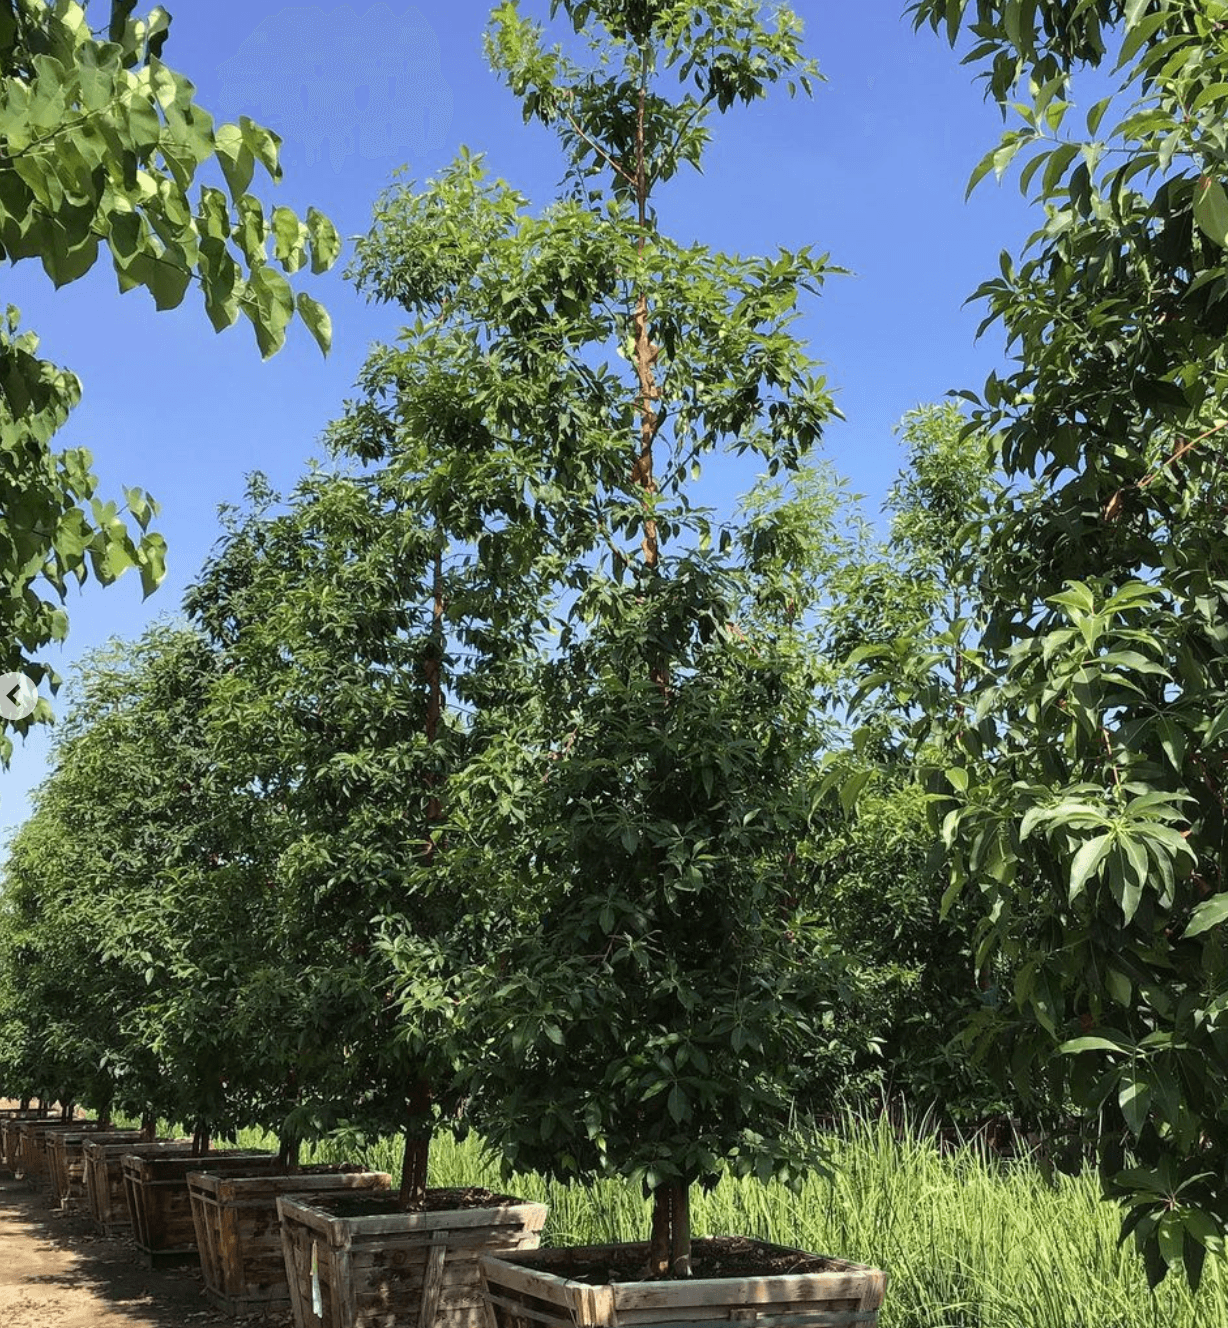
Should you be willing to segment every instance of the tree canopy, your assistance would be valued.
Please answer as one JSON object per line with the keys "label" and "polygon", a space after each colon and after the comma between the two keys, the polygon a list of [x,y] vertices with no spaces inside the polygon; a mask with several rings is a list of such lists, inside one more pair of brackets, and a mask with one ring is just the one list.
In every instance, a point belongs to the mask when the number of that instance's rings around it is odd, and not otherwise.
{"label": "tree canopy", "polygon": [[[0,0],[0,256],[14,263],[36,257],[56,287],[84,277],[104,250],[109,255],[121,293],[144,286],[160,311],[178,306],[194,282],[203,294],[206,314],[217,331],[234,324],[241,312],[252,324],[262,357],[276,352],[296,311],[325,353],[332,337],[328,312],[306,291],[295,292],[283,273],[327,271],[340,255],[340,239],[330,221],[312,208],[304,221],[284,205],[269,211],[248,191],[258,162],[275,182],[281,177],[278,136],[244,116],[237,124],[218,124],[195,100],[195,85],[160,59],[172,20],[160,5],[145,19],[131,17],[136,0],[113,0],[105,38],[92,33],[83,7],[72,0]],[[123,504],[99,498],[90,453],[82,447],[56,451],[52,439],[81,397],[76,376],[37,356],[38,338],[18,331],[19,312],[10,305],[0,335],[0,584],[0,671],[24,670],[36,681],[59,681],[39,653],[49,642],[64,640],[69,624],[63,605],[68,580],[110,582],[130,567],[138,570],[148,595],[164,574],[165,540],[148,526],[158,507],[143,489],[125,489]],[[193,200],[189,192],[202,165],[220,166],[227,191],[204,183]],[[45,699],[33,716],[14,725],[20,732],[50,715]],[[7,759],[11,739],[0,733],[0,757]]]}

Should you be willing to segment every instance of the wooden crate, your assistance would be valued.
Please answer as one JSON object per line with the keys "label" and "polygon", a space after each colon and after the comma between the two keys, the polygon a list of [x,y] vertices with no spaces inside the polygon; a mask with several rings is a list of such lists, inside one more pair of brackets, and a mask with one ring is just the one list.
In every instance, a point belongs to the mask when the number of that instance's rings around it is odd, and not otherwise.
{"label": "wooden crate", "polygon": [[191,1155],[191,1140],[161,1140],[109,1143],[87,1137],[83,1145],[87,1206],[95,1227],[103,1235],[112,1236],[129,1229],[132,1224],[125,1193],[122,1160],[126,1154],[139,1154],[144,1156]]}
{"label": "wooden crate", "polygon": [[[484,1255],[480,1261],[482,1286],[494,1328],[628,1328],[632,1325],[669,1325],[678,1328],[717,1328],[732,1321],[753,1321],[755,1328],[875,1328],[887,1284],[884,1270],[830,1258],[831,1270],[815,1273],[755,1277],[613,1282],[601,1286],[568,1279],[567,1269],[581,1259],[598,1259],[615,1251],[634,1250],[637,1263],[647,1263],[648,1244],[628,1246],[599,1246],[544,1250],[525,1255]],[[754,1241],[767,1252],[816,1257],[785,1247]]]}
{"label": "wooden crate", "polygon": [[14,1173],[18,1170],[20,1155],[20,1124],[26,1120],[46,1120],[50,1119],[47,1113],[31,1109],[25,1111],[16,1108],[0,1111],[0,1165]]}
{"label": "wooden crate", "polygon": [[196,1234],[186,1174],[206,1167],[213,1172],[259,1175],[273,1171],[277,1165],[276,1155],[268,1151],[245,1150],[221,1150],[201,1155],[183,1154],[144,1155],[130,1152],[122,1158],[124,1186],[136,1244],[148,1266],[198,1260]]}
{"label": "wooden crate", "polygon": [[15,1174],[33,1186],[48,1183],[48,1161],[46,1143],[48,1135],[64,1131],[76,1130],[91,1133],[99,1131],[99,1121],[62,1121],[57,1118],[53,1120],[27,1119],[19,1122],[19,1141],[20,1153]]}
{"label": "wooden crate", "polygon": [[142,1138],[139,1130],[107,1130],[89,1131],[72,1129],[47,1133],[46,1150],[53,1203],[66,1211],[73,1211],[86,1206],[84,1142],[88,1139],[104,1142],[137,1142]]}
{"label": "wooden crate", "polygon": [[[478,1257],[485,1251],[536,1249],[547,1212],[546,1205],[507,1197],[498,1206],[409,1213],[390,1212],[369,1216],[344,1217],[329,1211],[330,1198],[316,1195],[309,1200],[281,1196],[278,1200],[286,1270],[296,1328],[488,1328],[478,1272]],[[315,1294],[319,1297],[320,1313],[315,1311]]]}
{"label": "wooden crate", "polygon": [[207,1171],[190,1172],[187,1178],[206,1293],[211,1302],[226,1314],[237,1315],[289,1309],[290,1299],[276,1199],[281,1195],[308,1196],[330,1191],[388,1190],[390,1175],[321,1164],[294,1173],[253,1177],[223,1175]]}

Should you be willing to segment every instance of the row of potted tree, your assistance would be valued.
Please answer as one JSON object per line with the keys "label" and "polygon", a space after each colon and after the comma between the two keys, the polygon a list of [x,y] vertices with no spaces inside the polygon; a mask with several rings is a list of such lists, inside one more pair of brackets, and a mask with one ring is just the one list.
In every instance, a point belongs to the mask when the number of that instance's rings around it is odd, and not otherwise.
{"label": "row of potted tree", "polygon": [[[699,166],[710,112],[818,76],[789,9],[762,24],[757,8],[560,0],[576,32],[591,37],[598,63],[583,70],[506,2],[493,12],[486,50],[525,111],[561,133],[570,190],[540,218],[466,151],[421,192],[399,187],[381,199],[350,276],[414,321],[367,360],[356,399],[326,434],[337,468],[312,470],[284,505],[257,478],[184,603],[188,618],[93,659],[35,814],[16,838],[6,870],[5,967],[38,980],[8,983],[4,1081],[132,1116],[188,1122],[194,1137],[164,1163],[195,1174],[201,1252],[223,1193],[264,1170],[281,1219],[289,1290],[302,1327],[473,1316],[481,1249],[535,1245],[545,1211],[500,1197],[428,1191],[431,1132],[475,1128],[507,1164],[570,1181],[611,1174],[641,1185],[651,1208],[642,1245],[483,1257],[480,1275],[498,1325],[711,1319],[753,1302],[758,1313],[833,1324],[874,1321],[886,1281],[879,1269],[735,1238],[691,1240],[689,1195],[726,1171],[789,1182],[826,1163],[826,1150],[796,1126],[796,1111],[839,1078],[841,1057],[871,1053],[868,973],[836,933],[803,852],[828,808],[821,699],[832,678],[816,636],[822,515],[799,476],[835,404],[789,327],[801,289],[817,291],[830,267],[808,250],[748,261],[664,237],[649,200],[684,162]],[[395,1194],[313,1193],[297,1157],[301,1142],[345,1130],[405,1138]],[[724,447],[767,471],[733,520],[693,504],[701,461]],[[150,1253],[184,1248],[183,1204],[155,1225],[135,1195],[155,1160],[117,1141],[138,1236]],[[208,1140],[251,1124],[278,1132],[278,1156],[218,1155]],[[61,1037],[40,1021],[68,987],[74,1012]],[[669,73],[700,90],[670,102],[661,87]],[[368,1256],[367,1237],[393,1240],[395,1255]],[[852,1013],[841,1040],[822,1033]]]}

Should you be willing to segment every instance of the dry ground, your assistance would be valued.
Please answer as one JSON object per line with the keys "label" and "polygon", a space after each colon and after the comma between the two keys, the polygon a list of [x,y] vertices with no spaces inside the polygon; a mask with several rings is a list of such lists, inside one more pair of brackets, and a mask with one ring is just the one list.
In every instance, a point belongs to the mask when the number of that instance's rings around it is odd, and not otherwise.
{"label": "dry ground", "polygon": [[279,1314],[261,1319],[235,1320],[214,1311],[205,1297],[199,1266],[147,1270],[131,1237],[107,1238],[96,1235],[89,1216],[52,1210],[48,1186],[35,1190],[0,1168],[0,1324],[5,1328],[214,1328],[239,1324],[292,1325],[290,1314]]}

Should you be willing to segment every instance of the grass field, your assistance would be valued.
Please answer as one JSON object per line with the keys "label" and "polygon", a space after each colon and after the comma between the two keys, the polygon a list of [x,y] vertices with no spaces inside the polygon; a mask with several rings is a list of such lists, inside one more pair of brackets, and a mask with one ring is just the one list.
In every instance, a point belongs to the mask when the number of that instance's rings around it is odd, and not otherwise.
{"label": "grass field", "polygon": [[[742,1234],[883,1267],[890,1276],[879,1328],[1228,1328],[1228,1261],[1208,1256],[1199,1294],[1192,1297],[1182,1278],[1172,1272],[1152,1296],[1131,1240],[1117,1249],[1120,1210],[1100,1200],[1096,1176],[1062,1177],[1051,1189],[1031,1163],[994,1160],[976,1141],[945,1158],[912,1127],[899,1139],[886,1119],[865,1120],[850,1115],[832,1143],[836,1180],[812,1179],[796,1195],[777,1185],[724,1178],[711,1194],[693,1193],[693,1234]],[[616,1182],[565,1186],[522,1175],[502,1182],[497,1165],[472,1138],[459,1145],[444,1135],[432,1147],[431,1185],[442,1187],[479,1184],[550,1204],[544,1244],[569,1245],[646,1239],[649,1207],[636,1189]],[[355,1160],[399,1176],[399,1144],[383,1140],[358,1148],[321,1144],[304,1155],[303,1161]],[[270,1137],[244,1131],[237,1142],[254,1147],[277,1146]]]}

